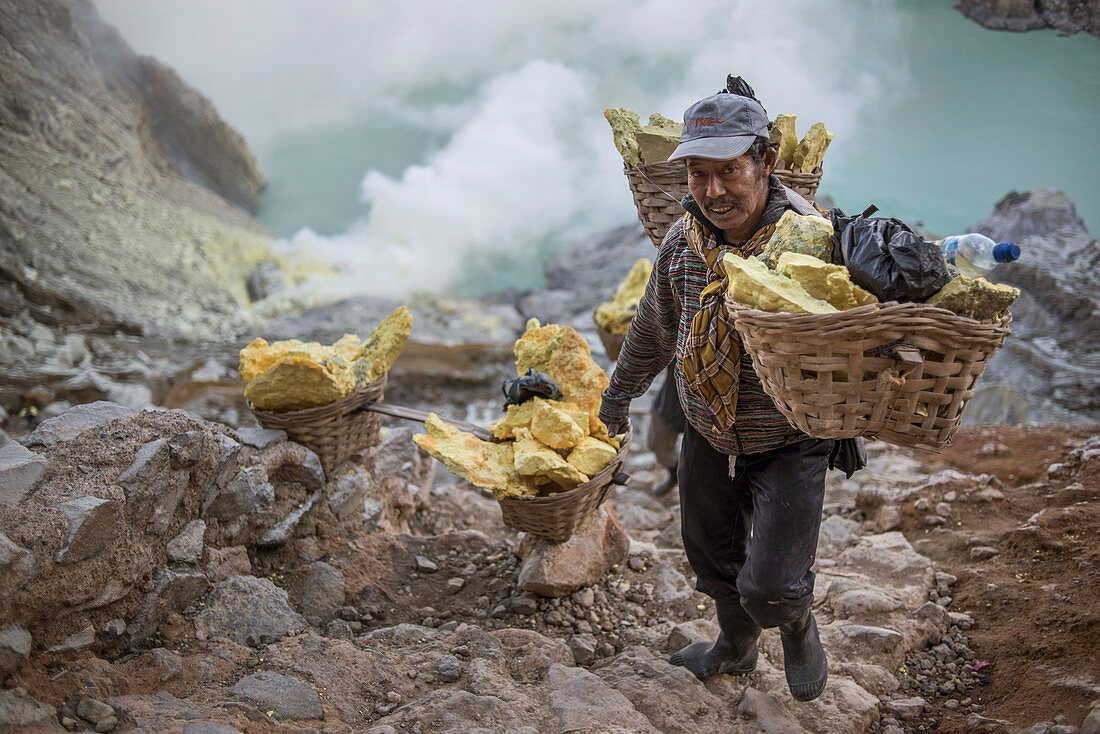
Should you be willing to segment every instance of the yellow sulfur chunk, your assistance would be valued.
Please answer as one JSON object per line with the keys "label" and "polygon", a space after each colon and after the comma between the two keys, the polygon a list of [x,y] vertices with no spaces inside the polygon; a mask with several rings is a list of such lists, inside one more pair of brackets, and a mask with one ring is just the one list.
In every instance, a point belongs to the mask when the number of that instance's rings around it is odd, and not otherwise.
{"label": "yellow sulfur chunk", "polygon": [[1005,315],[1009,307],[1020,295],[1019,289],[1003,284],[994,284],[983,278],[972,279],[962,274],[953,279],[942,289],[927,300],[926,304],[950,310],[960,315],[984,322],[995,322]]}
{"label": "yellow sulfur chunk", "polygon": [[646,258],[640,258],[635,262],[627,276],[619,285],[617,290],[610,300],[599,305],[594,312],[594,321],[610,333],[624,335],[627,331],[652,272],[652,262]]}
{"label": "yellow sulfur chunk", "polygon": [[249,382],[245,389],[245,397],[254,407],[264,410],[284,411],[304,409],[333,402],[347,394],[353,387],[352,376],[346,362],[334,361],[331,366],[320,364],[308,358],[291,356],[273,365]]}
{"label": "yellow sulfur chunk", "polygon": [[818,122],[813,124],[799,143],[791,159],[792,166],[806,173],[811,173],[821,166],[827,148],[831,142],[834,133],[827,131],[823,123]]}
{"label": "yellow sulfur chunk", "polygon": [[362,375],[357,384],[369,383],[379,379],[388,372],[405,347],[412,327],[412,316],[407,307],[401,306],[388,315],[371,333],[361,350],[358,360],[369,359],[369,369],[361,369],[356,376]]}
{"label": "yellow sulfur chunk", "polygon": [[770,270],[754,256],[743,258],[731,253],[723,257],[723,264],[729,277],[729,292],[738,303],[746,307],[771,312],[808,313],[833,313],[838,310],[828,303],[812,297],[794,280]]}
{"label": "yellow sulfur chunk", "polygon": [[616,448],[598,439],[591,437],[586,437],[568,454],[567,459],[569,463],[588,476],[592,476],[604,469],[617,453]]}
{"label": "yellow sulfur chunk", "polygon": [[362,344],[358,335],[345,333],[332,347],[333,352],[340,355],[350,363],[357,360],[362,349]]}
{"label": "yellow sulfur chunk", "polygon": [[414,442],[435,458],[445,464],[449,471],[477,486],[492,490],[497,499],[537,494],[537,489],[516,472],[514,464],[514,448],[512,443],[494,443],[483,441],[442,421],[433,413],[424,421],[428,434],[413,435]]}
{"label": "yellow sulfur chunk", "polygon": [[831,262],[833,258],[833,228],[829,219],[814,215],[801,215],[789,209],[781,216],[772,235],[759,257],[762,262],[771,269],[775,269],[779,256],[784,252],[797,252],[813,256],[825,262]]}
{"label": "yellow sulfur chunk", "polygon": [[576,426],[583,430],[587,427],[588,413],[575,404],[549,400],[539,397],[534,397],[522,403],[507,406],[505,415],[491,423],[489,427],[490,432],[498,439],[505,439],[514,438],[514,428],[525,428],[531,430],[534,413],[544,405],[564,414]]}
{"label": "yellow sulfur chunk", "polygon": [[546,401],[541,401],[533,411],[530,426],[530,432],[538,440],[555,449],[567,449],[576,446],[587,434],[587,415],[582,415],[585,424],[583,428],[575,422],[569,413],[551,405]]}
{"label": "yellow sulfur chunk", "polygon": [[770,131],[770,142],[778,145],[778,160],[783,161],[790,167],[798,141],[795,124],[796,116],[792,114],[782,113],[776,117]]}
{"label": "yellow sulfur chunk", "polygon": [[257,338],[239,352],[239,366],[238,373],[241,379],[247,381],[251,380],[281,360],[293,356],[311,360],[318,363],[322,362],[331,354],[332,350],[316,342],[306,343],[296,339],[277,341],[270,344],[262,338]]}
{"label": "yellow sulfur chunk", "polygon": [[582,336],[571,327],[552,324],[540,327],[537,319],[531,319],[528,323],[527,330],[513,346],[517,361],[517,375],[524,375],[530,368],[546,374],[562,389],[564,401],[574,403],[588,414],[587,433],[596,433],[600,425],[598,415],[602,399],[602,392],[610,383],[602,369],[592,360],[590,348]]}
{"label": "yellow sulfur chunk", "polygon": [[514,467],[517,473],[526,476],[540,476],[549,478],[564,489],[570,489],[588,480],[588,476],[567,461],[557,452],[535,439],[527,429],[517,428],[514,446]]}
{"label": "yellow sulfur chunk", "polygon": [[640,158],[643,163],[651,163],[666,162],[679,143],[682,127],[681,123],[668,121],[664,124],[652,124],[642,127],[636,134]]}
{"label": "yellow sulfur chunk", "polygon": [[812,256],[793,252],[784,252],[779,256],[776,271],[798,282],[810,296],[826,301],[839,310],[845,310],[877,302],[875,296],[851,282],[849,273],[846,267],[825,262]]}
{"label": "yellow sulfur chunk", "polygon": [[641,162],[640,153],[636,136],[641,129],[639,118],[636,112],[623,108],[608,108],[604,110],[604,116],[612,127],[614,144],[627,165],[636,166]]}

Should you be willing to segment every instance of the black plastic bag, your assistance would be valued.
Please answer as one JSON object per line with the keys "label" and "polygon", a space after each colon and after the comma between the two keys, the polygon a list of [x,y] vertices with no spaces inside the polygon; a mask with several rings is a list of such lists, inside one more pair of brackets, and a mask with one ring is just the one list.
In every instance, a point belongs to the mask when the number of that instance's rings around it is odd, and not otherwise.
{"label": "black plastic bag", "polygon": [[506,399],[504,405],[505,409],[510,405],[518,405],[534,397],[540,397],[550,400],[560,400],[564,397],[561,389],[546,373],[536,372],[532,367],[525,375],[506,381],[502,384],[502,390]]}
{"label": "black plastic bag", "polygon": [[836,439],[830,455],[828,465],[830,469],[837,469],[845,473],[846,477],[850,478],[857,471],[866,467],[867,458],[864,437],[859,437],[843,439]]}
{"label": "black plastic bag", "polygon": [[950,278],[939,250],[933,243],[926,242],[901,221],[891,218],[873,218],[860,215],[847,216],[835,209],[832,215],[834,229],[834,249],[844,265],[848,268],[852,282],[874,294],[881,301],[922,302],[943,288]]}

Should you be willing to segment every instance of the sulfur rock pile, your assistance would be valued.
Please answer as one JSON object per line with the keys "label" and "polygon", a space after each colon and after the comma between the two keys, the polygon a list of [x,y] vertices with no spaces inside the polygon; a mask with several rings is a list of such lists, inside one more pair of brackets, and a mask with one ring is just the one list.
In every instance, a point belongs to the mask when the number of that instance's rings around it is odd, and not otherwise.
{"label": "sulfur rock pile", "polygon": [[610,300],[597,306],[593,313],[595,323],[610,333],[617,335],[625,335],[642,296],[652,271],[652,262],[646,258],[640,258],[635,262],[627,276],[620,284],[616,292]]}
{"label": "sulfur rock pile", "polygon": [[592,360],[589,345],[574,329],[553,324],[542,326],[533,318],[514,347],[518,375],[525,375],[530,368],[545,373],[558,384],[564,394],[560,401],[535,397],[520,404],[508,406],[506,414],[491,424],[490,429],[497,442],[489,442],[449,425],[433,413],[424,423],[428,433],[414,435],[414,441],[454,473],[475,485],[492,490],[497,499],[529,495],[547,495],[571,489],[585,482],[608,465],[619,449],[619,439],[608,436],[606,427],[598,418],[602,392],[609,383],[602,369]]}
{"label": "sulfur rock pile", "polygon": [[785,168],[810,173],[821,167],[825,153],[834,136],[833,132],[827,130],[824,123],[816,122],[809,128],[804,137],[800,140],[796,132],[796,116],[792,114],[780,113],[771,125],[770,136],[771,142],[778,145],[778,165]]}
{"label": "sulfur rock pile", "polygon": [[291,339],[270,343],[258,337],[240,351],[238,375],[247,382],[245,397],[253,407],[263,410],[279,411],[298,410],[327,404],[342,398],[356,388],[378,380],[388,372],[406,345],[412,327],[412,315],[403,305],[387,316],[369,335],[364,343],[357,334],[346,334],[331,346]]}

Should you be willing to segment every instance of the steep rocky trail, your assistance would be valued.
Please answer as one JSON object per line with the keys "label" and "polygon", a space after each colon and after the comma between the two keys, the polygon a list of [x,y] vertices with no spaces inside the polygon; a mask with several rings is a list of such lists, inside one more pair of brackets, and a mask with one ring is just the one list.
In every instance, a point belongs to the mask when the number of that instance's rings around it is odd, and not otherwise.
{"label": "steep rocky trail", "polygon": [[[716,633],[710,601],[694,591],[679,540],[675,492],[658,500],[648,491],[663,474],[640,446],[627,462],[633,478],[564,545],[521,538],[502,524],[495,501],[438,468],[412,445],[408,427],[393,425],[374,454],[321,477],[310,457],[276,435],[249,429],[233,430],[175,413],[134,413],[103,407],[92,431],[88,409],[62,414],[27,442],[44,464],[42,479],[15,514],[7,504],[0,513],[6,569],[1,597],[10,605],[0,647],[7,677],[0,695],[0,717],[15,731],[81,730],[115,716],[117,730],[399,732],[426,731],[836,731],[1018,731],[1039,722],[1080,725],[1099,692],[1087,653],[1096,631],[1086,601],[1097,596],[1087,569],[1097,553],[1094,430],[1078,427],[1046,431],[1040,463],[1015,479],[999,451],[1040,428],[1000,437],[983,428],[963,429],[958,449],[936,459],[872,443],[869,468],[850,479],[831,474],[817,566],[816,611],[830,659],[830,684],[820,700],[796,705],[786,692],[778,635],[765,631],[759,668],[747,677],[720,676],[703,684],[665,661],[672,649]],[[1057,505],[1086,521],[1060,549],[1067,561],[1041,580],[1047,605],[1066,595],[1080,617],[1051,625],[1048,643],[1067,650],[1045,688],[1021,681],[1016,665],[1026,651],[1000,631],[1003,617],[977,579],[1001,589],[1027,563],[1013,532],[1037,485],[1074,502]],[[74,519],[67,534],[55,508],[84,496],[104,500],[115,513],[106,533]],[[147,486],[182,487],[174,506],[143,500],[135,475]],[[1000,474],[944,469],[946,461],[964,465],[983,455]],[[1032,522],[1038,537],[1066,519],[1050,510]],[[983,560],[947,553],[959,543],[996,551]],[[958,540],[968,530],[982,545]]]}

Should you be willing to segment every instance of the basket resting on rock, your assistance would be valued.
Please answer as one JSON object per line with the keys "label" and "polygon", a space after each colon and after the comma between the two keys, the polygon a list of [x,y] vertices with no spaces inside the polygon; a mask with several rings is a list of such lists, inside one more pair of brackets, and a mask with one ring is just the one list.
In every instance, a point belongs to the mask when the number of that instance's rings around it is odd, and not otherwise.
{"label": "basket resting on rock", "polygon": [[516,530],[527,532],[553,542],[563,542],[569,539],[587,516],[596,510],[610,495],[616,484],[625,481],[620,474],[632,435],[632,428],[628,428],[622,439],[619,450],[606,467],[585,482],[569,490],[545,496],[533,496],[511,497],[499,500],[504,524]]}
{"label": "basket resting on rock", "polygon": [[382,400],[387,378],[384,374],[380,379],[357,388],[334,402],[306,409],[289,411],[270,411],[251,408],[262,428],[284,430],[290,439],[316,452],[326,473],[331,472],[342,460],[379,444],[380,414],[359,409],[367,402]]}
{"label": "basket resting on rock", "polygon": [[[685,212],[680,202],[688,192],[686,163],[682,160],[670,162],[660,162],[635,166],[625,165],[624,169],[643,228],[658,248],[669,228]],[[821,179],[822,171],[820,167],[809,173],[777,166],[773,173],[782,183],[812,201]]]}
{"label": "basket resting on rock", "polygon": [[936,451],[947,445],[960,425],[961,415],[989,361],[1009,333],[1009,315],[997,323],[983,323],[940,308],[917,303],[878,303],[830,314],[771,313],[745,308],[727,296],[728,310],[766,392],[793,426],[816,438],[874,437],[896,445]]}

